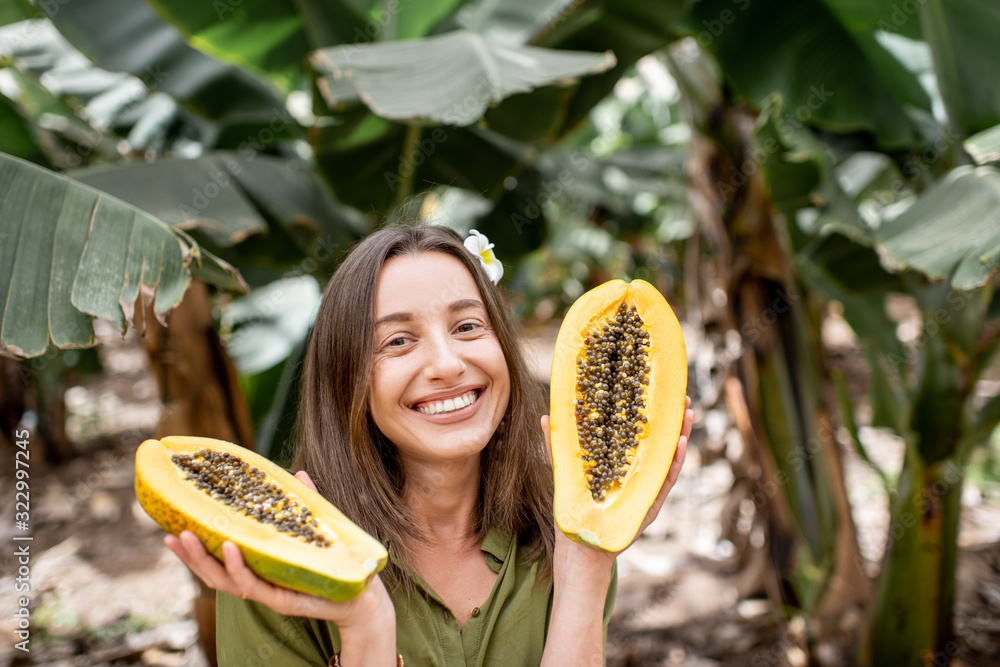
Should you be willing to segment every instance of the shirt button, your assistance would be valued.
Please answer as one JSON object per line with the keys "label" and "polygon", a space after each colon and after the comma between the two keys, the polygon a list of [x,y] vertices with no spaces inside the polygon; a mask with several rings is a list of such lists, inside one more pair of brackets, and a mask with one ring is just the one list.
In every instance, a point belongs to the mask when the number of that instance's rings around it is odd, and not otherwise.
{"label": "shirt button", "polygon": [[477,617],[480,613],[480,609],[479,607],[475,607],[472,611],[472,615],[473,617]]}

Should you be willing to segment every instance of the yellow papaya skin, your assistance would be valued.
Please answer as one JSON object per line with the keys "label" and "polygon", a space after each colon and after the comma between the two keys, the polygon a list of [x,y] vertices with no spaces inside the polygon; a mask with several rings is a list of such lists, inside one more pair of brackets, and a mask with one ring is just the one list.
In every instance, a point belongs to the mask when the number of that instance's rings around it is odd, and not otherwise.
{"label": "yellow papaya skin", "polygon": [[[656,288],[644,281],[613,280],[596,287],[579,298],[569,310],[560,327],[554,354],[551,379],[550,436],[555,488],[554,510],[557,526],[571,539],[608,552],[620,552],[634,540],[665,479],[674,455],[683,420],[687,380],[686,351],[681,327],[671,308]],[[588,485],[586,451],[579,438],[576,403],[581,397],[578,391],[578,362],[586,353],[585,339],[614,316],[624,302],[627,310],[633,307],[649,337],[647,351],[650,364],[644,396],[645,407],[637,408],[648,421],[638,424],[637,445],[629,451],[629,460],[624,477],[610,485],[602,499],[596,499]]]}
{"label": "yellow papaya skin", "polygon": [[[160,440],[146,440],[136,452],[135,492],[141,506],[163,530],[176,535],[187,529],[197,535],[210,553],[223,562],[222,545],[227,539],[238,546],[248,567],[263,579],[277,585],[336,601],[346,601],[361,595],[388,559],[384,546],[351,522],[331,504],[292,475],[263,457],[231,443],[213,439],[171,435]],[[173,454],[190,454],[204,449],[232,454],[267,474],[270,481],[279,485],[283,492],[302,506],[308,507],[331,543],[329,547],[318,547],[281,532],[223,504],[184,479],[184,472],[170,461]]]}

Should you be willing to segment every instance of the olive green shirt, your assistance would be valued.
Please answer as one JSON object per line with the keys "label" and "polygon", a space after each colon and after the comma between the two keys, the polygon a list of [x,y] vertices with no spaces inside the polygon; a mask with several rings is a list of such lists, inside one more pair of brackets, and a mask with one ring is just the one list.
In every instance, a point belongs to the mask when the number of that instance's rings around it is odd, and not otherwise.
{"label": "olive green shirt", "polygon": [[[525,548],[519,548],[513,537],[492,528],[486,535],[481,548],[487,563],[498,575],[489,597],[473,614],[461,631],[446,605],[425,583],[415,577],[421,592],[407,598],[404,592],[392,595],[397,615],[397,649],[408,667],[427,666],[516,667],[540,664],[552,605],[552,584],[550,576],[540,580],[541,559],[529,565],[523,564]],[[339,636],[335,625],[329,622],[295,617],[284,617],[257,603],[220,593],[217,599],[217,644],[220,667],[317,667],[325,665],[340,648]],[[604,614],[605,637],[616,594],[617,574],[615,569],[606,599]]]}

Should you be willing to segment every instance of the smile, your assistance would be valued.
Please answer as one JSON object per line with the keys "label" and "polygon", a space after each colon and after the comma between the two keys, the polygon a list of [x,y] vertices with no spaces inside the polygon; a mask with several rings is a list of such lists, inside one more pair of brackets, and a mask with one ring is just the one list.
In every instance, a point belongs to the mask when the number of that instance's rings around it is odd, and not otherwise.
{"label": "smile", "polygon": [[459,410],[475,403],[480,393],[476,390],[472,390],[456,398],[449,398],[442,401],[429,402],[418,407],[414,408],[425,415],[432,415],[453,412]]}

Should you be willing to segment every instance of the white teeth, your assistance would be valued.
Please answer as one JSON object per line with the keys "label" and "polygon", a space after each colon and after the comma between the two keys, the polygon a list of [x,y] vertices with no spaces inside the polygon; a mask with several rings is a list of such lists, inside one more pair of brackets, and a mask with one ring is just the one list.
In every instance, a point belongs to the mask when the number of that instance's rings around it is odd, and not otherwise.
{"label": "white teeth", "polygon": [[431,403],[417,409],[422,413],[430,415],[454,411],[465,407],[475,402],[477,395],[476,391],[471,391],[457,398],[451,398]]}

